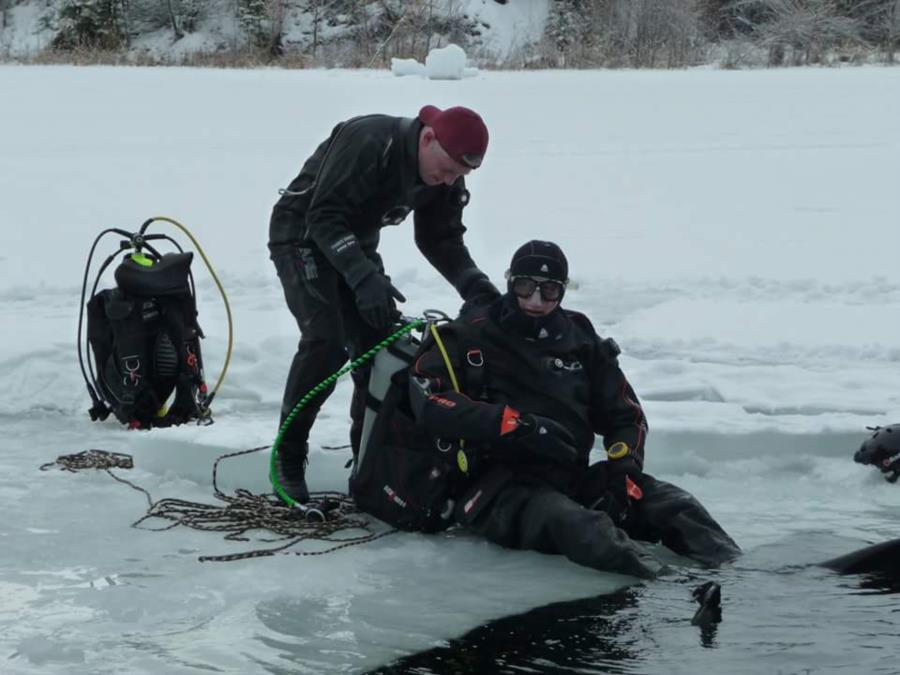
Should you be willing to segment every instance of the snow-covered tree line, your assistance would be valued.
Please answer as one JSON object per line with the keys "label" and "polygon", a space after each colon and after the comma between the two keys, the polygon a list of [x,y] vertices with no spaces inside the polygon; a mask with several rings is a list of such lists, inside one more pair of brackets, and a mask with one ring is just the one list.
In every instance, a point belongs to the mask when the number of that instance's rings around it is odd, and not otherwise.
{"label": "snow-covered tree line", "polygon": [[597,65],[641,67],[676,67],[707,62],[716,50],[727,49],[726,60],[741,50],[763,50],[769,65],[820,63],[835,55],[844,60],[879,53],[891,63],[900,44],[900,0],[553,0],[544,36],[559,66]]}
{"label": "snow-covered tree line", "polygon": [[[900,0],[550,0],[542,38],[504,56],[505,64],[489,58],[488,63],[517,67],[679,67],[718,60],[739,65],[744,54],[761,54],[768,65],[792,65],[879,57],[891,63],[900,44]],[[455,41],[478,60],[482,34],[492,27],[466,13],[466,3],[461,0],[0,0],[0,31],[5,26],[10,11],[20,3],[43,3],[42,25],[52,36],[48,48],[58,52],[129,52],[142,37],[152,33],[174,42],[214,26],[217,40],[205,49],[225,56],[239,52],[253,54],[257,60],[276,61],[285,57],[316,65],[382,65],[394,56],[423,59],[431,48]],[[537,0],[492,0],[502,6]]]}
{"label": "snow-covered tree line", "polygon": [[[453,42],[466,45],[476,40],[484,26],[460,11],[460,4],[452,0],[45,0],[41,26],[53,35],[49,48],[58,51],[127,51],[148,34],[167,34],[172,43],[198,31],[215,34],[211,51],[221,53],[250,51],[267,60],[277,59],[287,54],[298,55],[316,63],[340,61],[345,65],[362,65],[386,61],[398,55],[424,58],[431,48]],[[36,0],[0,0],[0,26],[13,6]]]}

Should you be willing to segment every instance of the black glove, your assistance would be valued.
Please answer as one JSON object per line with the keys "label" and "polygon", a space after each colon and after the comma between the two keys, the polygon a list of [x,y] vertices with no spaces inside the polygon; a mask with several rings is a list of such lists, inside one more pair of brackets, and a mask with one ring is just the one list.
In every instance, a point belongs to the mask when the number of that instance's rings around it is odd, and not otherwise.
{"label": "black glove", "polygon": [[477,301],[486,304],[498,299],[501,295],[500,291],[496,287],[486,276],[481,276],[466,286],[464,300],[468,303]]}
{"label": "black glove", "polygon": [[396,313],[395,299],[403,303],[407,299],[392,285],[388,277],[381,273],[375,272],[365,277],[354,289],[358,310],[364,321],[375,328],[385,328],[389,326]]}
{"label": "black glove", "polygon": [[559,423],[549,418],[532,414],[525,414],[518,418],[518,427],[509,440],[538,458],[553,461],[563,465],[575,463],[579,457],[575,439],[568,429]]}
{"label": "black glove", "polygon": [[610,459],[604,463],[606,467],[606,490],[590,507],[597,510],[605,511],[617,525],[623,524],[628,518],[633,502],[640,499],[642,495],[639,485],[642,473],[641,467],[633,457],[627,456],[617,459]]}

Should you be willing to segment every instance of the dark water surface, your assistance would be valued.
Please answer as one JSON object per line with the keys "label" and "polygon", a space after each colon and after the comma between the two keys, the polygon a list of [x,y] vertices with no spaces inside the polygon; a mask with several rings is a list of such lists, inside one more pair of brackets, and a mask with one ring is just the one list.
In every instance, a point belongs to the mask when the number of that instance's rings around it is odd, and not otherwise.
{"label": "dark water surface", "polygon": [[[813,673],[900,674],[900,649],[896,646],[900,624],[900,580],[896,577],[863,575],[843,576],[815,567],[784,568],[772,571],[753,567],[753,560],[745,560],[730,569],[692,572],[679,578],[628,587],[611,594],[550,605],[488,623],[438,647],[403,658],[371,672],[382,675],[468,673],[771,673],[780,675]],[[689,591],[704,579],[717,580],[722,586],[723,622],[704,627],[690,624],[696,607]]]}

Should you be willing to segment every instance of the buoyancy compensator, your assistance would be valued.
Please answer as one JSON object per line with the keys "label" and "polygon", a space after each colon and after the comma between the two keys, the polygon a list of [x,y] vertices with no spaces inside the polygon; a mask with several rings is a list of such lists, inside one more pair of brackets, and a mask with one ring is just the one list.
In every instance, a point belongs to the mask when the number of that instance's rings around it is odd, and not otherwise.
{"label": "buoyancy compensator", "polygon": [[[176,221],[161,217],[147,220],[136,234],[115,227],[105,230],[94,240],[85,269],[78,329],[78,355],[82,371],[93,405],[89,411],[92,420],[105,420],[111,412],[120,422],[130,427],[143,429],[176,425],[195,420],[199,423],[212,423],[210,404],[222,380],[228,361],[214,389],[210,392],[205,381],[200,341],[205,336],[197,320],[196,294],[191,268],[194,253],[183,250],[176,240],[164,234],[146,234],[147,226],[160,219],[178,226],[190,237],[222,292],[221,285],[197,243],[186,229]],[[93,256],[101,237],[111,233],[123,237],[117,249],[100,266],[86,303],[87,283]],[[116,286],[98,292],[97,288],[104,271],[124,251],[123,256],[115,269]],[[162,254],[149,242],[164,239],[178,250]],[[82,328],[85,308],[87,312],[86,344],[89,348],[86,369],[83,354]],[[227,299],[222,291],[229,320],[229,356],[231,347],[231,322]]]}

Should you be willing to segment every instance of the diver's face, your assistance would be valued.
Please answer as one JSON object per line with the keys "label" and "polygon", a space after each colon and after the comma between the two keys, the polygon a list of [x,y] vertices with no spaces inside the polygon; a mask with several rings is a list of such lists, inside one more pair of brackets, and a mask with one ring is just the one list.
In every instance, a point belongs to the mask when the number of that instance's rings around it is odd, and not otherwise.
{"label": "diver's face", "polygon": [[461,164],[449,156],[437,140],[431,127],[426,127],[421,133],[419,148],[419,171],[422,181],[429,186],[434,186],[442,184],[452,185],[461,177],[469,174],[471,169]]}
{"label": "diver's face", "polygon": [[[512,289],[517,299],[519,307],[526,315],[534,317],[546,316],[555,310],[559,304],[559,299],[552,300],[546,299],[547,295],[561,297],[562,286],[559,282],[540,277],[519,277],[513,279]],[[558,286],[559,291],[555,290]]]}

